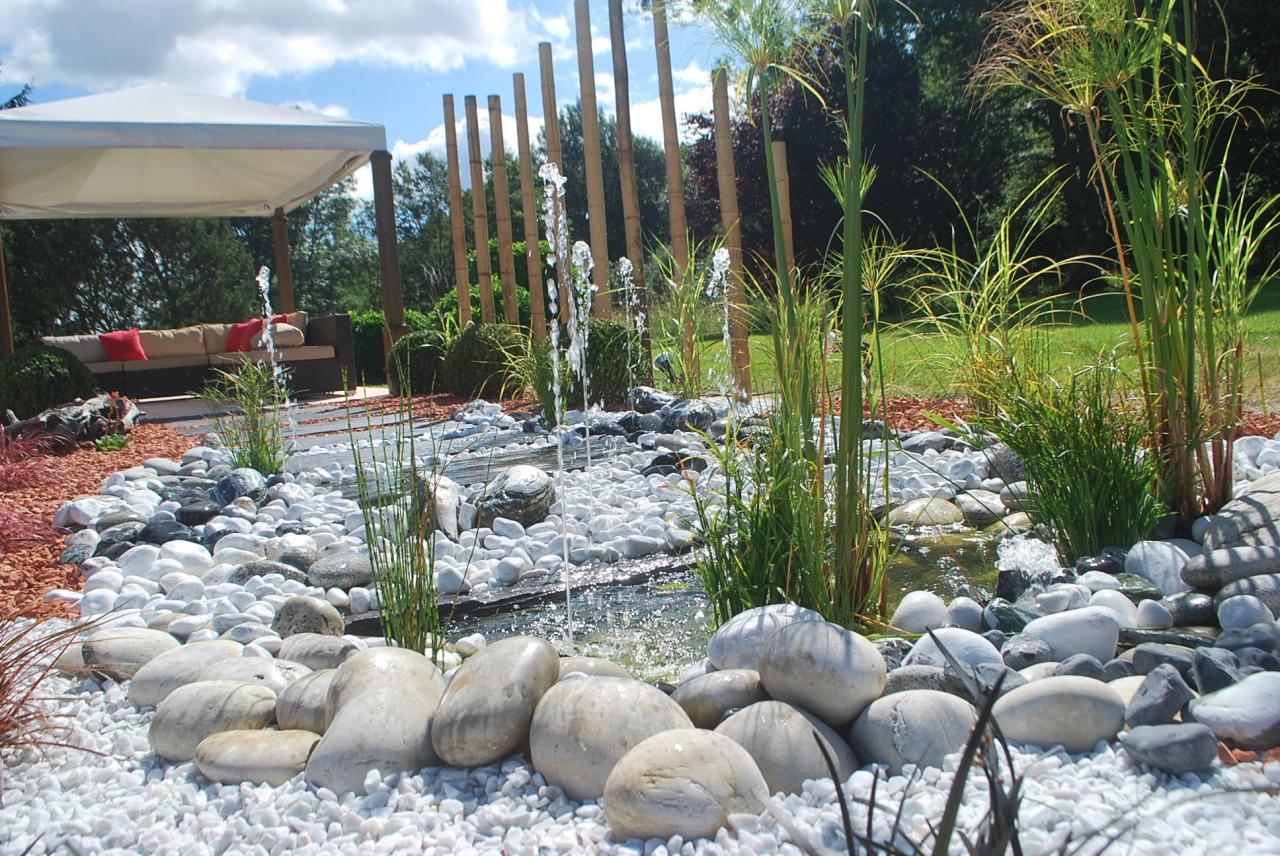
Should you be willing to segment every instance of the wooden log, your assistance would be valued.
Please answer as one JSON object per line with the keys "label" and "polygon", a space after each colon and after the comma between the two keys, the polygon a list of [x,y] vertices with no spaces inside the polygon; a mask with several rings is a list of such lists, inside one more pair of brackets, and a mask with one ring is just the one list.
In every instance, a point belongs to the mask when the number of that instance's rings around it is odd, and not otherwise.
{"label": "wooden log", "polygon": [[401,274],[395,224],[395,212],[390,153],[385,151],[372,152],[370,159],[372,167],[375,221],[379,258],[381,289],[386,325],[384,332],[384,358],[389,364],[392,344],[406,333]]}
{"label": "wooden log", "polygon": [[719,199],[725,248],[729,251],[730,327],[731,357],[738,391],[749,398],[751,391],[750,359],[740,221],[726,71],[722,68],[713,72],[713,106]]}
{"label": "wooden log", "polygon": [[290,313],[296,311],[291,272],[291,263],[287,221],[283,209],[277,206],[272,215],[272,230],[275,271],[277,283],[277,310],[284,313]]}
{"label": "wooden log", "polygon": [[479,285],[482,323],[493,323],[496,319],[492,288],[492,268],[489,247],[489,235],[484,173],[480,146],[476,97],[468,95],[464,100],[467,124],[470,162],[471,186],[477,273]]}
{"label": "wooden log", "polygon": [[594,262],[592,279],[597,289],[594,301],[594,313],[599,317],[608,318],[611,310],[611,298],[609,294],[609,258],[598,108],[596,97],[589,8],[588,0],[575,0],[575,19],[581,102],[581,107],[588,206],[588,222],[591,251]]}
{"label": "wooden log", "polygon": [[491,137],[491,172],[495,198],[494,203],[498,242],[499,272],[503,294],[504,321],[515,326],[519,323],[515,276],[515,265],[512,245],[513,232],[506,161],[506,153],[503,135],[500,96],[490,95],[488,101]]}
{"label": "wooden log", "polygon": [[[634,161],[634,153],[629,100],[629,79],[622,5],[622,0],[609,0],[610,37],[611,41],[614,77],[619,171],[627,253],[633,267],[632,287],[636,293],[638,310],[648,317],[648,297],[644,272],[644,253],[639,201]],[[644,367],[651,365],[651,345],[648,325],[644,326],[641,337],[641,347]]]}
{"label": "wooden log", "polygon": [[656,50],[660,108],[662,118],[672,253],[678,266],[683,270],[689,263],[689,244],[680,153],[679,133],[676,117],[665,0],[653,0],[652,6]]}
{"label": "wooden log", "polygon": [[539,215],[536,205],[524,77],[523,73],[515,73],[513,77],[514,103],[515,104],[523,228],[526,251],[525,256],[528,286],[530,294],[532,335],[537,342],[543,340],[547,336],[544,285],[542,277],[538,227]]}
{"label": "wooden log", "polygon": [[772,143],[775,165],[776,184],[779,198],[779,206],[786,256],[785,262],[789,273],[795,271],[794,245],[793,239],[789,187],[789,174],[787,166],[785,141],[775,140]]}
{"label": "wooden log", "polygon": [[[564,168],[560,140],[559,115],[555,90],[552,45],[548,42],[541,42],[539,46],[540,74],[547,162],[554,163],[563,176]],[[555,264],[555,278],[557,283],[559,314],[559,323],[563,325],[567,322],[568,280],[567,259],[556,259]]]}
{"label": "wooden log", "polygon": [[443,98],[450,208],[451,231],[455,281],[458,300],[460,326],[464,328],[470,324],[472,312],[469,296],[469,275],[466,253],[465,219],[460,178],[460,170],[454,102],[452,94],[445,94]]}
{"label": "wooden log", "polygon": [[126,397],[102,393],[87,400],[78,399],[46,410],[29,419],[15,420],[11,412],[5,412],[4,434],[10,439],[29,439],[47,443],[51,451],[65,449],[79,442],[95,440],[107,435],[128,433],[141,415],[137,405]]}
{"label": "wooden log", "polygon": [[12,325],[3,240],[3,229],[0,227],[0,354],[6,355],[14,353],[14,346]]}

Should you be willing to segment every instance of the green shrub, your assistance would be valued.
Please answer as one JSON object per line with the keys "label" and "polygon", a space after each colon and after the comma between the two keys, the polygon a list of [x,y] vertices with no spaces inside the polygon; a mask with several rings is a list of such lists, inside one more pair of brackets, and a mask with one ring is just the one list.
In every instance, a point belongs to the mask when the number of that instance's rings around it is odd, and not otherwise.
{"label": "green shrub", "polygon": [[399,339],[393,347],[393,357],[398,368],[398,376],[393,379],[393,390],[399,395],[406,380],[409,394],[429,393],[435,391],[440,379],[441,370],[448,343],[445,334],[434,330],[420,330]]}
{"label": "green shrub", "polygon": [[[622,323],[604,319],[592,319],[589,323],[589,333],[587,355],[588,390],[591,404],[602,402],[607,407],[625,406],[631,375],[628,369],[628,361],[642,360],[639,339],[635,332]],[[572,384],[565,392],[565,401],[581,405],[582,391],[580,380],[574,378]]]}
{"label": "green shrub", "polygon": [[233,466],[251,468],[266,476],[282,471],[287,455],[283,424],[288,400],[287,382],[270,363],[247,359],[228,368],[219,370],[196,396],[207,404],[214,428],[232,454]]}
{"label": "green shrub", "polygon": [[472,324],[449,346],[442,368],[442,381],[448,390],[459,396],[488,398],[499,397],[504,393],[512,394],[520,390],[523,380],[515,364],[515,358],[525,350],[526,334],[516,326],[502,324]]}
{"label": "green shrub", "polygon": [[[379,385],[387,382],[384,348],[385,315],[383,311],[370,311],[351,313],[353,333],[353,346],[357,377],[349,381],[353,385]],[[431,328],[426,315],[418,310],[406,309],[405,322],[412,332]]]}
{"label": "green shrub", "polygon": [[99,386],[86,367],[75,355],[64,349],[40,345],[35,345],[20,349],[0,362],[0,408],[12,410],[19,419],[31,417],[49,408],[66,403],[77,398],[87,398],[93,395]]}
{"label": "green shrub", "polygon": [[[427,328],[447,333],[459,324],[458,297],[456,290],[450,290],[436,301],[426,313]],[[517,304],[517,312],[520,326],[528,329],[531,324],[531,312],[530,293],[523,287],[518,284],[516,288]],[[481,316],[480,295],[479,284],[473,283],[470,287],[470,293],[473,319],[479,323]],[[495,278],[492,284],[496,318],[503,319],[503,294],[500,282]]]}

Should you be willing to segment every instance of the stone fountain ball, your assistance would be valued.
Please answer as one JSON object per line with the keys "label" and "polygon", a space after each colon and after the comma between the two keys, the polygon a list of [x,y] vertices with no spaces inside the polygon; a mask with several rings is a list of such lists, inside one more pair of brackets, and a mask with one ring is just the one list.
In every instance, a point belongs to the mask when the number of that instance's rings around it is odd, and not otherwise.
{"label": "stone fountain ball", "polygon": [[490,526],[496,517],[501,517],[514,520],[527,527],[545,520],[556,497],[555,485],[550,475],[535,466],[521,464],[512,466],[486,486],[476,501],[478,527]]}

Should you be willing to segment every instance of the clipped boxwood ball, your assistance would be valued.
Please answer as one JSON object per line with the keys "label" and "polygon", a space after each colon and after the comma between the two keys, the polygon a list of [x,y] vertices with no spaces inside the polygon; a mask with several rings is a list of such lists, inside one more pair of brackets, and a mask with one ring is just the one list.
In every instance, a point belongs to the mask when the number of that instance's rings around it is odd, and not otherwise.
{"label": "clipped boxwood ball", "polygon": [[392,354],[398,373],[391,381],[393,389],[398,395],[427,393],[434,392],[439,382],[447,345],[445,334],[438,331],[429,330],[415,332],[399,339],[393,347]]}
{"label": "clipped boxwood ball", "polygon": [[81,398],[91,397],[97,390],[97,382],[84,364],[72,353],[64,349],[42,345],[36,345],[20,349],[0,362],[0,409],[12,410],[19,419],[29,418],[47,409]]}
{"label": "clipped boxwood ball", "polygon": [[[628,391],[633,384],[628,364],[631,360],[639,367],[643,367],[645,361],[640,351],[640,339],[634,330],[622,323],[604,319],[591,319],[588,328],[587,368],[589,401],[593,404],[602,403],[607,407],[625,407]],[[566,399],[581,403],[582,384],[575,378]]]}
{"label": "clipped boxwood ball", "polygon": [[504,324],[472,324],[451,345],[444,359],[442,380],[450,392],[462,397],[496,398],[504,394],[517,394],[524,384],[516,366],[523,357],[527,341],[525,333],[517,327]]}

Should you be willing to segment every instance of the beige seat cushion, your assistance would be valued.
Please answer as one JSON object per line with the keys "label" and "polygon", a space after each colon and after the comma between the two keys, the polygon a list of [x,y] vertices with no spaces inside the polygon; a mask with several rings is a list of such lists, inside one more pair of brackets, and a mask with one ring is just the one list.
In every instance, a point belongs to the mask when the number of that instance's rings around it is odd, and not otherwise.
{"label": "beige seat cushion", "polygon": [[[300,329],[290,324],[278,323],[271,325],[274,342],[277,349],[302,347],[305,343],[305,335]],[[266,332],[265,330],[255,338],[254,345],[259,348],[265,348],[265,338]]]}
{"label": "beige seat cushion", "polygon": [[[277,354],[281,362],[297,362],[310,360],[329,359],[335,357],[335,351],[332,346],[324,345],[322,346],[306,346],[278,349]],[[260,349],[243,352],[236,352],[217,354],[211,357],[211,365],[229,365],[248,359],[264,362],[269,360],[269,352]]]}
{"label": "beige seat cushion", "polygon": [[[86,366],[91,373],[98,374],[123,371],[124,363],[120,361],[99,361],[95,362],[87,362]],[[147,361],[130,361],[140,365],[145,365]]]}
{"label": "beige seat cushion", "polygon": [[200,356],[205,355],[204,333],[201,326],[189,326],[181,328],[160,330],[143,330],[139,332],[140,341],[149,361],[159,359]]}
{"label": "beige seat cushion", "polygon": [[200,325],[203,334],[204,346],[204,352],[208,355],[223,354],[226,350],[226,341],[232,325],[228,323],[214,323]]}
{"label": "beige seat cushion", "polygon": [[124,364],[124,372],[129,373],[137,373],[160,369],[165,369],[205,367],[209,365],[209,356],[202,353],[197,355],[178,356],[155,358],[139,361],[129,361]]}
{"label": "beige seat cushion", "polygon": [[106,356],[100,340],[96,334],[86,334],[84,335],[54,336],[43,336],[41,340],[45,345],[62,348],[70,352],[86,364],[101,363],[106,362]]}
{"label": "beige seat cushion", "polygon": [[307,312],[303,311],[296,311],[291,313],[287,313],[287,323],[301,331],[305,338],[305,334],[309,318]]}

